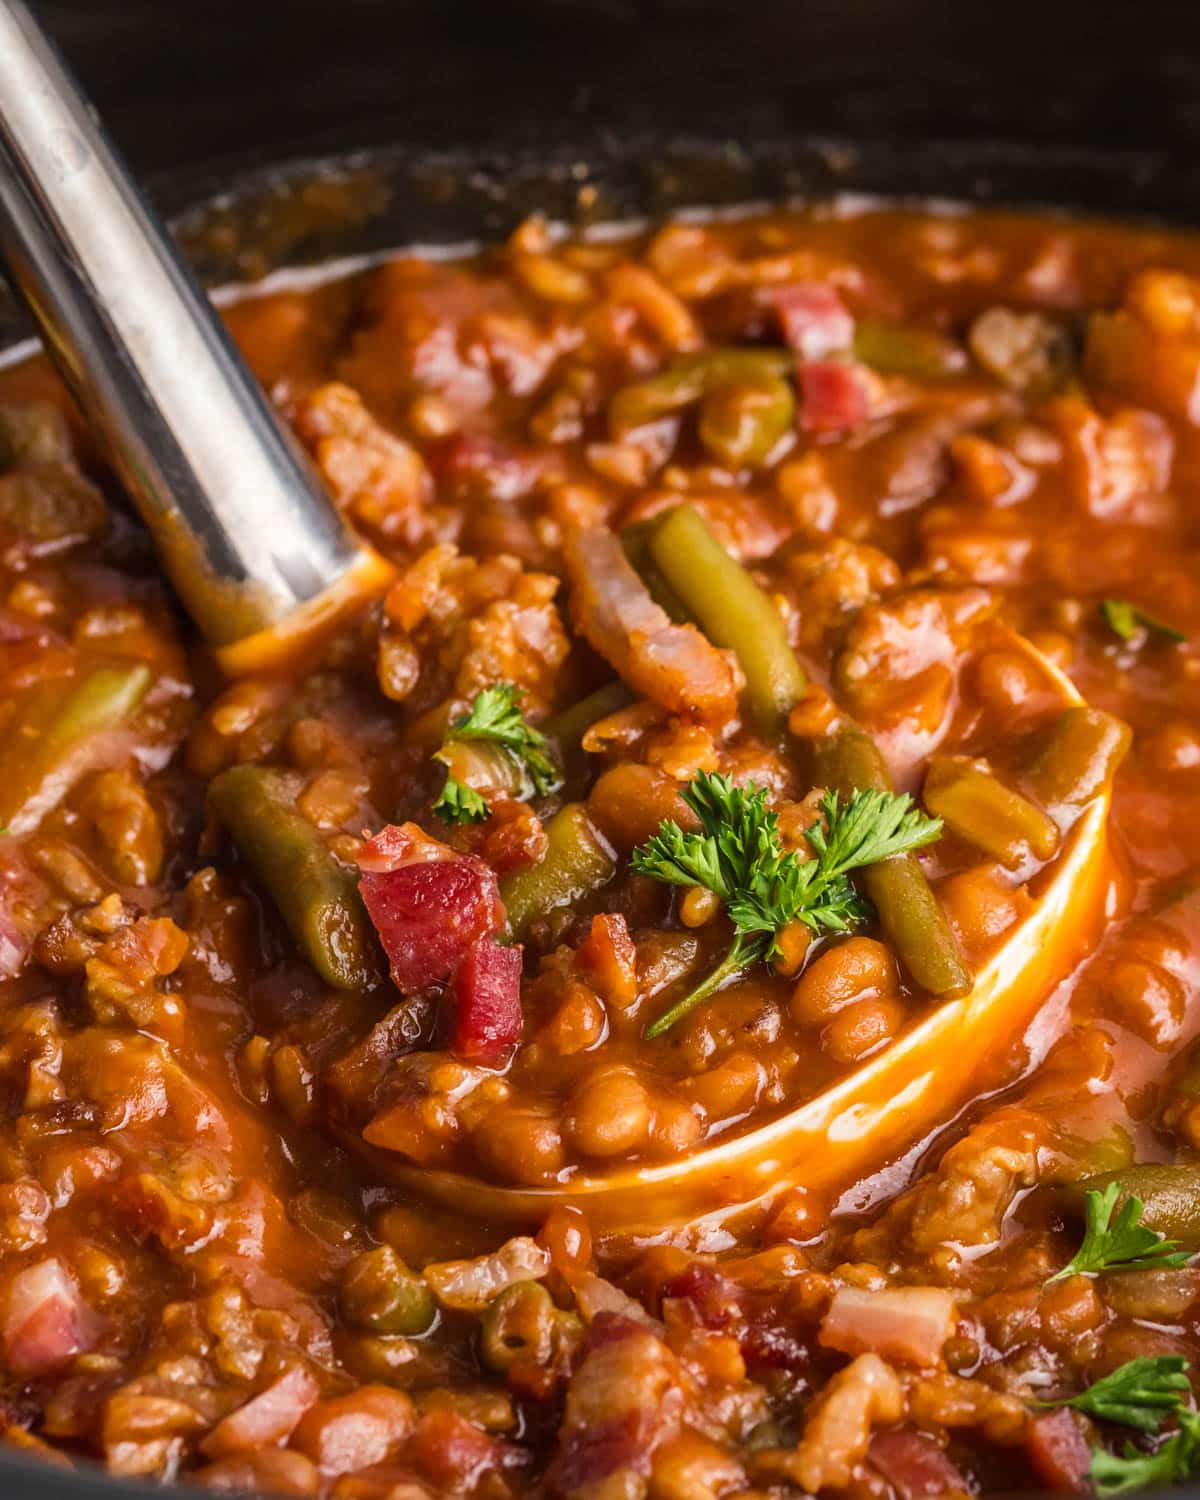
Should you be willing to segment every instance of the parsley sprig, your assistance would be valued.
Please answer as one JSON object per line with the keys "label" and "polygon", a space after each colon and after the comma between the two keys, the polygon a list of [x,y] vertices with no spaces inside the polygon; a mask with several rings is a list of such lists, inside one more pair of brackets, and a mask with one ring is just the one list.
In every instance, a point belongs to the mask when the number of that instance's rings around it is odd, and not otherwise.
{"label": "parsley sprig", "polygon": [[1200,1413],[1186,1408],[1176,1410],[1177,1429],[1153,1451],[1148,1452],[1138,1448],[1131,1442],[1126,1442],[1123,1453],[1117,1454],[1098,1447],[1094,1449],[1089,1475],[1100,1499],[1130,1492],[1167,1486],[1180,1479],[1195,1476],[1200,1466]]}
{"label": "parsley sprig", "polygon": [[1187,1360],[1182,1356],[1138,1356],[1124,1363],[1077,1395],[1063,1399],[1035,1403],[1044,1408],[1067,1406],[1098,1419],[1119,1423],[1149,1434],[1157,1434],[1169,1416],[1180,1411],[1191,1388],[1187,1373]]}
{"label": "parsley sprig", "polygon": [[1177,1267],[1187,1264],[1192,1257],[1188,1252],[1179,1250],[1178,1243],[1141,1224],[1143,1201],[1131,1194],[1113,1218],[1113,1214],[1122,1191],[1121,1184],[1114,1180],[1101,1191],[1088,1191],[1085,1204],[1085,1234],[1079,1249],[1065,1267],[1049,1279],[1048,1284],[1076,1274],[1093,1275],[1112,1270],[1133,1270],[1162,1267]]}
{"label": "parsley sprig", "polygon": [[870,908],[849,880],[850,872],[928,844],[939,836],[943,824],[915,807],[910,796],[877,790],[857,791],[845,803],[831,791],[821,801],[822,818],[805,833],[813,857],[783,850],[776,814],[767,806],[767,792],[752,783],[740,788],[723,775],[701,772],[681,794],[700,822],[700,832],[685,831],[673,820],[664,820],[653,837],[633,852],[634,871],[665,883],[709,889],[722,900],[736,933],[724,959],[706,978],[647,1028],[647,1038],[660,1036],[697,1005],[753,963],[776,956],[779,933],[792,922],[802,922],[815,932],[845,932],[869,916]]}
{"label": "parsley sprig", "polygon": [[1121,599],[1103,599],[1097,608],[1107,626],[1124,642],[1133,642],[1144,636],[1156,636],[1164,640],[1175,643],[1185,642],[1187,637],[1184,633],[1152,616],[1130,601]]}
{"label": "parsley sprig", "polygon": [[483,689],[475,698],[469,713],[453,721],[435,758],[452,768],[432,811],[445,822],[454,824],[481,821],[488,816],[488,804],[478,790],[452,775],[457,758],[453,746],[475,743],[491,746],[504,758],[504,770],[512,773],[522,797],[548,794],[561,782],[558,768],[548,752],[545,736],[525,722],[518,701],[518,690],[513,684],[502,683]]}

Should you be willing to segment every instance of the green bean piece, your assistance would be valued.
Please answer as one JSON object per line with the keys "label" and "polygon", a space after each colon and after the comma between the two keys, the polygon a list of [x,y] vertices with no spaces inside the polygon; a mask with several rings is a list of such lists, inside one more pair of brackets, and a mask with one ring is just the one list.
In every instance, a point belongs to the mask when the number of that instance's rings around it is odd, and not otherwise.
{"label": "green bean piece", "polygon": [[1052,812],[1061,808],[1080,808],[1097,796],[1111,779],[1130,747],[1133,732],[1123,721],[1101,710],[1090,707],[1073,707],[1064,711],[1042,737],[1039,748],[1027,771],[1027,780],[1036,797]]}
{"label": "green bean piece", "polygon": [[609,882],[617,869],[616,856],[592,823],[582,803],[568,803],[545,824],[548,846],[543,860],[505,877],[499,886],[507,915],[507,935],[514,941],[521,941],[533,921],[554,910],[574,905]]}
{"label": "green bean piece", "polygon": [[966,353],[958,343],[935,330],[915,325],[893,323],[867,318],[856,320],[853,349],[856,358],[880,373],[910,376],[920,379],[939,379],[963,373],[967,367]]}
{"label": "green bean piece", "polygon": [[542,731],[565,756],[578,750],[583,736],[592,725],[627,706],[633,701],[633,694],[623,682],[617,681],[603,686],[576,703],[554,715],[542,725]]}
{"label": "green bean piece", "polygon": [[354,1326],[377,1335],[417,1336],[429,1332],[437,1318],[436,1299],[423,1279],[409,1268],[391,1246],[380,1246],[357,1255],[345,1272],[339,1292],[339,1303],[346,1320]]}
{"label": "green bean piece", "polygon": [[1177,1241],[1181,1248],[1191,1252],[1200,1251],[1200,1162],[1133,1165],[1083,1178],[1067,1187],[1068,1200],[1082,1208],[1088,1191],[1102,1192],[1114,1182],[1122,1188],[1113,1216],[1128,1198],[1137,1197],[1143,1204],[1141,1224],[1170,1240]]}
{"label": "green bean piece", "polygon": [[[968,992],[973,976],[961,957],[951,926],[914,853],[900,854],[862,870],[862,883],[877,912],[880,924],[913,980],[931,995],[948,999]],[[884,758],[870,736],[858,726],[847,726],[816,751],[816,780],[845,797],[860,789],[892,790]]]}
{"label": "green bean piece", "polygon": [[710,391],[703,397],[698,430],[701,442],[714,458],[729,467],[758,466],[767,461],[785,435],[792,430],[795,417],[795,395],[787,381],[777,378],[769,381],[723,386]]}
{"label": "green bean piece", "polygon": [[755,724],[764,737],[777,738],[785,728],[788,715],[807,690],[807,679],[788,641],[784,622],[771,600],[713,536],[697,511],[687,504],[664,513],[650,536],[650,555],[706,636],[717,645],[735,652],[746,679],[748,696]]}
{"label": "green bean piece", "polygon": [[15,722],[7,726],[4,747],[0,754],[0,825],[16,836],[31,831],[87,770],[98,737],[119,727],[135,713],[152,682],[152,673],[144,663],[95,668],[68,683],[49,683],[36,691]]}
{"label": "green bean piece", "polygon": [[506,1287],[488,1304],[481,1321],[481,1352],[489,1369],[504,1372],[518,1361],[542,1365],[550,1359],[554,1345],[556,1308],[546,1288],[536,1281],[522,1281]]}
{"label": "green bean piece", "polygon": [[369,984],[376,973],[369,924],[358,892],[356,875],[339,863],[314,826],[295,809],[300,780],[281,771],[254,765],[241,765],[219,774],[210,785],[207,798],[214,813],[230,834],[242,858],[266,888],[302,952],[323,980],[337,989],[360,989]]}
{"label": "green bean piece", "polygon": [[934,756],[929,763],[923,787],[923,800],[928,813],[943,820],[946,827],[1010,869],[1017,869],[1031,854],[1039,860],[1049,860],[1058,848],[1060,833],[1053,819],[1027,799],[1005,785],[989,770],[966,756]]}
{"label": "green bean piece", "polygon": [[794,355],[781,350],[726,348],[705,351],[679,359],[669,368],[649,378],[624,386],[614,394],[609,407],[609,425],[612,436],[619,441],[629,433],[681,410],[707,393],[724,385],[762,383],[786,377],[795,367]]}

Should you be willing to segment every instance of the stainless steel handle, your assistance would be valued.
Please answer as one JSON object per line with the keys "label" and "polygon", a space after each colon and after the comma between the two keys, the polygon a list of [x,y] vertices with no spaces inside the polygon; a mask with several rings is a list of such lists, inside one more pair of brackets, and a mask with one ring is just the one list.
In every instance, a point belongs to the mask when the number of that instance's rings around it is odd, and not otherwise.
{"label": "stainless steel handle", "polygon": [[47,348],[87,416],[107,445],[110,459],[156,539],[164,564],[188,609],[212,644],[223,645],[280,624],[299,611],[320,612],[320,600],[375,563],[338,518],[303,450],[277,417],[54,49],[21,0],[0,0],[0,250],[14,283],[39,323]]}

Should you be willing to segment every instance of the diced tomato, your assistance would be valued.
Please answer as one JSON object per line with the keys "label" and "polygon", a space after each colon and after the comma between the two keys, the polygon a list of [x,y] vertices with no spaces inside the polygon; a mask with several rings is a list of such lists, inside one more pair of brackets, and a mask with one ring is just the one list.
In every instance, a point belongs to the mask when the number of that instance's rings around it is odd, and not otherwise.
{"label": "diced tomato", "polygon": [[490,1066],[502,1066],[520,1038],[522,1026],[521,993],[522,951],[519,946],[502,946],[491,935],[472,943],[453,976],[452,989],[455,1005],[450,1048],[458,1057]]}
{"label": "diced tomato", "polygon": [[1026,1429],[1026,1450],[1032,1468],[1039,1479],[1049,1489],[1059,1493],[1087,1493],[1092,1453],[1081,1423],[1075,1413],[1065,1408],[1033,1417]]}
{"label": "diced tomato", "polygon": [[474,942],[494,932],[504,919],[495,873],[477,857],[456,854],[407,825],[402,829],[388,828],[362,850],[360,892],[389,959],[392,980],[401,991],[411,992],[450,977]]}
{"label": "diced tomato", "polygon": [[806,282],[763,289],[760,298],[776,311],[784,341],[806,360],[822,360],[831,354],[846,350],[851,346],[854,335],[854,319],[833,287],[818,282]]}
{"label": "diced tomato", "polygon": [[802,363],[797,373],[798,386],[801,399],[797,419],[800,430],[807,433],[843,432],[861,426],[868,418],[867,392],[858,367],[851,363],[831,360],[810,360]]}
{"label": "diced tomato", "polygon": [[846,1286],[837,1289],[820,1329],[820,1342],[826,1347],[851,1355],[872,1352],[886,1359],[896,1359],[922,1367],[933,1366],[940,1358],[943,1346],[953,1332],[956,1324],[956,1300],[953,1293],[936,1287],[902,1287],[872,1291]]}
{"label": "diced tomato", "polygon": [[51,1369],[91,1347],[96,1335],[96,1316],[84,1302],[75,1281],[59,1259],[51,1257],[19,1272],[10,1285],[2,1326],[3,1345],[7,1367],[17,1374],[40,1373]]}
{"label": "diced tomato", "polygon": [[406,1439],[414,1426],[411,1400],[401,1392],[381,1385],[365,1385],[347,1395],[319,1402],[305,1413],[295,1430],[293,1444],[310,1458],[323,1473],[334,1475],[352,1472],[385,1461]]}
{"label": "diced tomato", "polygon": [[289,1369],[269,1386],[220,1421],[198,1446],[208,1457],[219,1458],[278,1443],[290,1436],[303,1415],[319,1399],[320,1389],[313,1375],[305,1368],[297,1365]]}
{"label": "diced tomato", "polygon": [[922,1500],[947,1493],[967,1493],[969,1489],[966,1479],[933,1439],[922,1433],[903,1428],[892,1428],[875,1432],[867,1454],[871,1465],[881,1473],[900,1500]]}

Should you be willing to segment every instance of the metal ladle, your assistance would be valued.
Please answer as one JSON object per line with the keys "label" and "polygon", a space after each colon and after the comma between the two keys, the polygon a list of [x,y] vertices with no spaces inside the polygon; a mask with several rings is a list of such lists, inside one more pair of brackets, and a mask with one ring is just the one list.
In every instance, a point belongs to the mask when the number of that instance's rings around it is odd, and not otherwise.
{"label": "metal ladle", "polygon": [[156,541],[165,570],[184,604],[228,671],[236,671],[266,662],[386,583],[391,569],[343,526],[304,451],[274,411],[54,48],[21,0],[0,0],[0,257],[40,330],[47,349]]}

